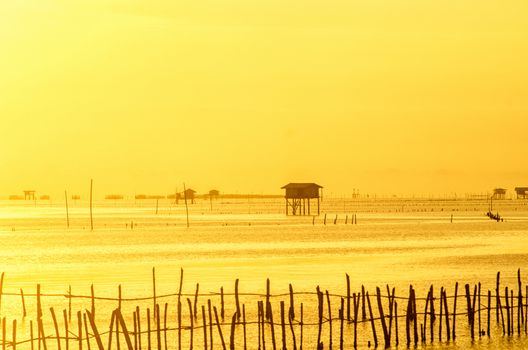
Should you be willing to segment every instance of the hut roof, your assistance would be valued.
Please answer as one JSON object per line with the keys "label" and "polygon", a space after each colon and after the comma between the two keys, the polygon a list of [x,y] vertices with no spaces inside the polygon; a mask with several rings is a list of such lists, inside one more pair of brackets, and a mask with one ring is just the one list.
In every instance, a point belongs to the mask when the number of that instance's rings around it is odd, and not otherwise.
{"label": "hut roof", "polygon": [[528,187],[516,187],[515,190],[517,192],[526,192],[528,191]]}
{"label": "hut roof", "polygon": [[301,189],[308,188],[312,187],[323,188],[323,187],[315,183],[288,183],[288,184],[281,187],[281,189]]}

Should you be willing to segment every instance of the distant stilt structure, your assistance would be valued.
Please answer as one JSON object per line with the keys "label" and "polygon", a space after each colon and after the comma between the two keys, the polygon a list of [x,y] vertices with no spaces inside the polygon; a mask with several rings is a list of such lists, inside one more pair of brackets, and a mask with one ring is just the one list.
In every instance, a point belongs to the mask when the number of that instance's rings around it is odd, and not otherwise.
{"label": "distant stilt structure", "polygon": [[34,200],[36,199],[35,192],[37,191],[33,190],[24,190],[24,200]]}
{"label": "distant stilt structure", "polygon": [[314,183],[290,183],[280,188],[285,189],[285,193],[286,215],[290,215],[289,209],[291,208],[291,215],[307,215],[311,215],[311,210],[310,199],[317,199],[317,215],[320,215],[320,201],[322,189],[323,187]]}

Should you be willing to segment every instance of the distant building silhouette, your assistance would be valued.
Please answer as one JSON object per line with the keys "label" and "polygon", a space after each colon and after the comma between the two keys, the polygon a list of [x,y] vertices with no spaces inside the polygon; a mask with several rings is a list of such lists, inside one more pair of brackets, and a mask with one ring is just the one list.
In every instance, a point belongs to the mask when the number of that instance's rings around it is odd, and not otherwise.
{"label": "distant building silhouette", "polygon": [[218,198],[220,194],[221,193],[217,190],[214,189],[209,191],[209,197],[211,200],[214,199],[218,199]]}
{"label": "distant building silhouette", "polygon": [[528,187],[516,187],[515,190],[517,195],[517,199],[524,199],[528,198]]}
{"label": "distant building silhouette", "polygon": [[34,200],[36,199],[35,192],[37,191],[33,190],[24,190],[24,199],[27,200]]}
{"label": "distant building silhouette", "polygon": [[291,215],[311,215],[310,199],[317,199],[317,215],[320,215],[320,191],[323,187],[315,183],[290,183],[280,188],[285,190],[286,216],[290,213],[289,209],[291,208]]}
{"label": "distant building silhouette", "polygon": [[493,199],[495,199],[500,200],[505,199],[507,190],[503,188],[495,188],[493,191]]}
{"label": "distant building silhouette", "polygon": [[190,189],[187,189],[183,192],[182,193],[186,199],[191,201],[191,204],[194,204],[194,202],[196,191],[193,191],[195,190],[188,188]]}

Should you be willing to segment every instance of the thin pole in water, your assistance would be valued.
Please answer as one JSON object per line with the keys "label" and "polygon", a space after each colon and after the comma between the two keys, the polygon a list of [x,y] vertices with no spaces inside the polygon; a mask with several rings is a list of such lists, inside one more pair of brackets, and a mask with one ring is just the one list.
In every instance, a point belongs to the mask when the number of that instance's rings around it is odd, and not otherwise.
{"label": "thin pole in water", "polygon": [[93,191],[93,179],[91,179],[90,190],[90,217],[91,231],[93,231],[93,222],[92,205],[93,201],[92,197]]}
{"label": "thin pole in water", "polygon": [[185,184],[185,183],[183,184],[184,190],[184,198],[186,210],[186,216],[187,228],[189,228],[189,214],[188,210],[187,195]]}
{"label": "thin pole in water", "polygon": [[67,224],[67,228],[69,228],[69,214],[68,205],[67,192],[65,189],[65,200],[66,212]]}

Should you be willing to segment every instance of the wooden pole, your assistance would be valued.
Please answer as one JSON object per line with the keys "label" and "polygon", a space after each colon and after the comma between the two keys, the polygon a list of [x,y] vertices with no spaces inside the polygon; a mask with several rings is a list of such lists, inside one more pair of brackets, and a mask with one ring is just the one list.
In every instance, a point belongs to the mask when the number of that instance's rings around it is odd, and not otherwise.
{"label": "wooden pole", "polygon": [[232,317],[231,323],[230,334],[230,350],[235,350],[235,325],[237,321],[237,313],[235,312]]}
{"label": "wooden pole", "polygon": [[64,323],[65,333],[65,346],[66,350],[69,350],[69,339],[68,320],[68,315],[66,309],[64,309],[63,312]]}
{"label": "wooden pole", "polygon": [[247,350],[247,341],[246,336],[247,338],[246,329],[246,319],[245,304],[242,304],[242,309],[243,327],[243,336],[244,350]]}
{"label": "wooden pole", "polygon": [[189,228],[189,215],[187,199],[187,194],[186,190],[185,183],[183,184],[184,190],[184,199],[186,211],[186,216],[187,228]]}
{"label": "wooden pole", "polygon": [[87,310],[86,309],[86,314],[90,323],[91,327],[95,337],[97,346],[98,346],[98,350],[104,350],[104,347],[102,343],[102,340],[98,331],[95,320],[94,319],[92,314]]}
{"label": "wooden pole", "polygon": [[339,311],[340,327],[340,343],[339,341],[340,347],[339,345],[340,350],[343,350],[343,346],[344,342],[343,338],[344,328],[344,298],[340,298],[341,304]]}
{"label": "wooden pole", "polygon": [[91,231],[93,231],[93,195],[93,179],[91,179],[90,186],[90,223]]}
{"label": "wooden pole", "polygon": [[208,299],[208,308],[209,322],[209,326],[210,338],[209,336],[210,342],[210,349],[213,350],[213,327],[212,310],[211,301],[212,300]]}
{"label": "wooden pole", "polygon": [[67,192],[65,189],[65,199],[66,213],[67,223],[67,227],[68,229],[70,225],[69,218],[69,212],[68,203]]}
{"label": "wooden pole", "polygon": [[390,346],[390,338],[387,325],[386,322],[382,303],[381,299],[381,295],[380,288],[376,286],[376,291],[377,301],[380,319],[384,336],[385,348],[391,347]]}
{"label": "wooden pole", "polygon": [[194,318],[197,319],[198,313],[197,315],[198,304],[199,288],[199,283],[196,284],[196,289],[194,299]]}
{"label": "wooden pole", "polygon": [[238,290],[239,283],[239,279],[236,279],[235,284],[235,294],[236,312],[236,316],[238,323],[240,320],[241,314],[241,310],[239,300],[239,288]]}
{"label": "wooden pole", "polygon": [[347,321],[349,321],[350,323],[351,317],[351,309],[350,304],[351,298],[350,300],[351,295],[350,282],[350,278],[348,274],[346,274],[347,293]]}
{"label": "wooden pole", "polygon": [[[156,304],[157,306],[156,293],[156,280],[155,267],[153,267],[152,270],[152,282],[153,300],[153,319],[156,323],[157,315],[157,311]],[[159,328],[159,325],[156,326]]]}
{"label": "wooden pole", "polygon": [[190,328],[190,350],[194,349],[193,348],[193,335],[194,323],[193,310],[192,306],[191,301],[188,297],[187,300],[189,310]]}
{"label": "wooden pole", "polygon": [[[81,311],[79,311],[77,312],[78,330],[78,342],[79,350],[82,350],[82,341],[83,337],[82,322],[82,318]],[[110,337],[108,350],[112,349],[111,348],[111,335]],[[112,329],[110,329],[110,334],[112,333]],[[111,323],[113,323],[113,316],[112,319]]]}
{"label": "wooden pole", "polygon": [[27,316],[25,302],[24,294],[22,288],[20,288],[20,292],[22,305],[23,311],[23,318],[25,318]]}
{"label": "wooden pole", "polygon": [[221,325],[219,321],[218,314],[216,307],[215,305],[213,308],[215,316],[216,323],[220,338],[223,350],[226,350],[226,347],[225,342],[223,337]]}
{"label": "wooden pole", "polygon": [[138,346],[140,350],[142,349],[141,334],[141,316],[139,306],[136,306],[137,327]]}
{"label": "wooden pole", "polygon": [[182,332],[182,305],[180,300],[178,300],[177,310],[178,330],[178,350],[181,350],[182,348],[182,336],[181,338]]}
{"label": "wooden pole", "polygon": [[500,288],[500,272],[501,271],[497,272],[496,283],[496,310],[495,308],[496,314],[496,322],[499,323],[499,317],[500,299],[500,292],[499,294]]}
{"label": "wooden pole", "polygon": [[[16,334],[17,328],[17,321],[18,320],[14,319],[12,325],[12,343],[11,341],[12,349],[15,350],[16,350],[17,342]],[[59,348],[60,350],[60,347]]]}
{"label": "wooden pole", "polygon": [[295,319],[294,302],[294,296],[292,284],[290,282],[289,286],[290,300],[289,314],[289,318],[294,319]]}
{"label": "wooden pole", "polygon": [[[299,350],[302,350],[303,348],[303,324],[304,326],[303,319],[303,303],[301,303],[300,306],[300,324],[299,322],[300,328],[300,335],[299,346]],[[528,293],[527,294],[528,296]]]}
{"label": "wooden pole", "polygon": [[492,291],[488,290],[488,296],[487,313],[487,334],[489,338],[490,336],[490,317],[491,299],[491,292]]}
{"label": "wooden pole", "polygon": [[332,327],[332,321],[331,304],[328,290],[326,290],[326,294],[328,313],[329,331],[329,349],[331,350],[332,348],[333,343],[332,340],[332,332],[333,334]]}
{"label": "wooden pole", "polygon": [[280,307],[281,327],[282,345],[282,349],[285,350],[286,350],[286,337],[285,318],[285,309],[284,302],[282,299],[280,302]]}
{"label": "wooden pole", "polygon": [[[91,350],[90,339],[89,333],[88,330],[88,324],[86,316],[86,313],[83,314],[84,326],[86,337],[86,341],[88,350]],[[118,333],[116,336],[116,340],[119,336],[119,335]]]}
{"label": "wooden pole", "polygon": [[[161,332],[160,315],[160,311],[159,304],[156,304],[155,311],[156,327],[157,347],[158,350],[161,350]],[[192,334],[192,326],[191,328],[191,336]]]}
{"label": "wooden pole", "polygon": [[272,340],[273,350],[276,350],[276,342],[274,324],[273,317],[273,313],[271,304],[269,304],[270,316],[269,323],[271,330],[271,334]]}
{"label": "wooden pole", "polygon": [[457,300],[458,282],[456,282],[455,287],[454,299],[453,314],[453,322],[452,335],[452,339],[455,340],[456,338],[456,312]]}
{"label": "wooden pole", "polygon": [[202,312],[203,331],[204,349],[204,350],[208,350],[207,339],[207,322],[206,317],[205,306],[203,305],[201,306]]}
{"label": "wooden pole", "polygon": [[151,317],[150,308],[147,308],[147,349],[150,350],[152,349],[152,342],[151,337],[152,333],[151,326]]}
{"label": "wooden pole", "polygon": [[223,322],[225,314],[224,303],[224,293],[223,286],[222,286],[220,291],[221,293],[221,310],[220,314]]}
{"label": "wooden pole", "polygon": [[320,289],[318,285],[316,289],[318,300],[318,331],[316,347],[318,350],[321,344],[322,323],[323,317],[323,301],[322,292],[320,292]]}
{"label": "wooden pole", "polygon": [[60,350],[61,348],[60,335],[58,327],[58,323],[56,317],[53,307],[50,308],[50,313],[51,313],[54,326],[56,335],[57,345],[57,349]]}
{"label": "wooden pole", "polygon": [[378,343],[374,321],[374,317],[372,311],[370,300],[368,292],[367,291],[366,296],[367,302],[368,304],[370,319],[372,330],[374,341],[374,345],[377,349]]}
{"label": "wooden pole", "polygon": [[[164,306],[164,346],[165,350],[169,349],[168,348],[167,331],[167,325],[168,307],[168,303],[165,303]],[[205,325],[204,328],[205,330]]]}

